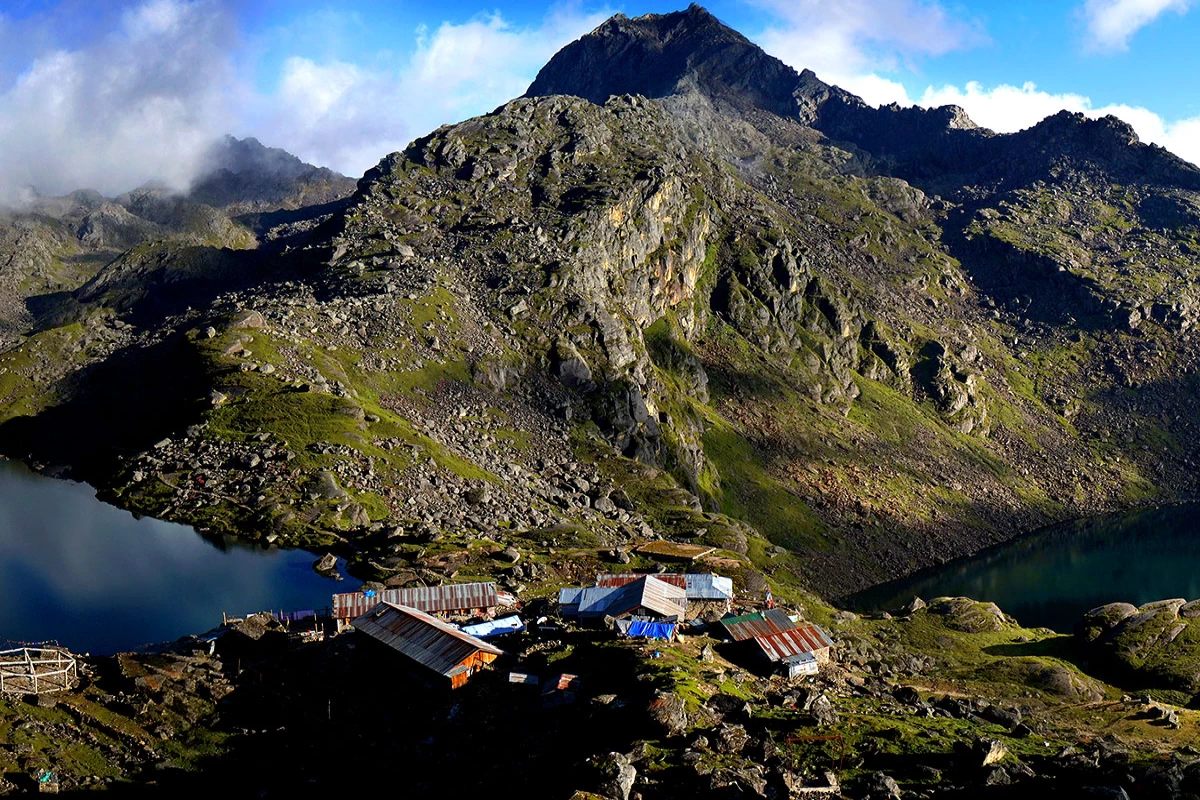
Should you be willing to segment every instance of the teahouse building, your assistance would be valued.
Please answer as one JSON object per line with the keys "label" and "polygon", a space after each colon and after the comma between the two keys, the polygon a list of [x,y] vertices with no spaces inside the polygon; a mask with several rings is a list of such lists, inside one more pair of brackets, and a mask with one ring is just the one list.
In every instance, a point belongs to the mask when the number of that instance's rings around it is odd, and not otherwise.
{"label": "teahouse building", "polygon": [[789,678],[807,674],[817,674],[820,665],[829,663],[833,642],[827,633],[817,625],[805,624],[790,629],[754,638],[755,644],[768,662],[778,665]]}
{"label": "teahouse building", "polygon": [[679,620],[684,619],[687,612],[686,590],[681,587],[660,579],[656,576],[644,575],[621,586],[573,588],[563,589],[560,593],[560,602],[564,616],[574,616],[584,619],[594,619],[608,616],[618,618],[633,616]]}
{"label": "teahouse building", "polygon": [[420,667],[425,677],[440,676],[435,682],[456,689],[465,685],[472,675],[488,666],[504,653],[498,648],[463,632],[452,625],[414,608],[384,602],[352,621],[356,630],[390,648],[413,662],[413,667]]}
{"label": "teahouse building", "polygon": [[783,610],[774,608],[753,613],[723,618],[721,623],[730,638],[780,670],[789,677],[816,674],[820,665],[830,663],[833,642],[829,634],[820,626],[809,623],[797,623]]}
{"label": "teahouse building", "polygon": [[347,622],[361,616],[381,602],[413,608],[429,614],[457,617],[492,616],[500,605],[509,604],[494,582],[479,582],[425,587],[412,587],[342,593],[333,595],[332,604],[334,619]]}
{"label": "teahouse building", "polygon": [[[705,616],[711,613],[724,614],[729,612],[735,595],[732,578],[708,573],[660,573],[652,576],[657,579],[685,589],[689,618],[695,618]],[[644,574],[627,573],[623,574],[602,574],[597,576],[596,587],[620,587],[643,578]]]}

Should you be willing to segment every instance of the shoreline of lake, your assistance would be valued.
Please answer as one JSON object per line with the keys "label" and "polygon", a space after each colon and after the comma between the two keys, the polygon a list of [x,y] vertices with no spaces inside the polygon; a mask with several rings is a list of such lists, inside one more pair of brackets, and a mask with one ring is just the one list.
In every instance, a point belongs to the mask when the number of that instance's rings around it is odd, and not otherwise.
{"label": "shoreline of lake", "polygon": [[1070,632],[1085,611],[1112,602],[1146,603],[1168,597],[1200,598],[1200,503],[1186,502],[1083,518],[1034,531],[976,553],[895,581],[884,583],[841,599],[840,604],[859,612],[895,611],[916,595],[926,599],[937,596],[960,595],[994,603],[1025,625]]}
{"label": "shoreline of lake", "polygon": [[341,582],[319,575],[312,567],[315,556],[307,551],[267,548],[230,537],[201,533],[189,527],[133,514],[99,500],[90,485],[37,474],[18,462],[0,461],[0,639],[19,642],[55,640],[77,652],[112,653],[170,641],[219,626],[223,611],[235,616],[271,609],[288,611],[326,608],[334,591],[351,591],[359,582],[353,579]]}

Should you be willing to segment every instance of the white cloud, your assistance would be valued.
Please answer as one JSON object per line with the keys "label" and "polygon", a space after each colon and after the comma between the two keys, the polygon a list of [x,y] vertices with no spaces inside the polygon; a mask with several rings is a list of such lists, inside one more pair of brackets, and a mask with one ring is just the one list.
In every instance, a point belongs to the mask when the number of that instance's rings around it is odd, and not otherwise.
{"label": "white cloud", "polygon": [[1089,97],[1073,93],[1056,94],[1043,91],[1030,81],[1021,86],[1003,85],[986,88],[978,82],[968,82],[965,87],[948,86],[927,88],[919,101],[921,106],[932,107],[950,104],[962,106],[975,123],[999,132],[1012,132],[1031,127],[1046,117],[1063,110],[1081,113],[1094,118],[1112,115],[1130,123],[1143,141],[1155,143],[1194,163],[1200,164],[1200,117],[1171,122],[1143,107],[1118,104],[1095,107]]}
{"label": "white cloud", "polygon": [[434,29],[420,29],[415,50],[397,62],[366,66],[333,60],[289,59],[284,65],[277,96],[264,101],[269,110],[251,128],[259,138],[288,150],[305,160],[329,166],[351,175],[360,174],[388,153],[405,147],[411,140],[436,128],[492,109],[523,93],[539,69],[559,48],[601,23],[607,13],[582,14],[570,6],[550,13],[539,25],[514,27],[499,14],[481,16],[460,24],[444,23]]}
{"label": "white cloud", "polygon": [[812,69],[821,79],[852,91],[873,105],[892,102],[907,104],[909,100],[902,84],[878,74],[910,65],[918,58],[938,55],[973,46],[987,39],[976,22],[955,17],[938,3],[925,0],[749,0],[772,14],[776,21],[756,38],[765,49],[796,69]]}
{"label": "white cloud", "polygon": [[1137,31],[1153,22],[1165,12],[1171,11],[1181,15],[1187,12],[1193,0],[1087,0],[1080,10],[1088,28],[1089,47],[1096,50],[1126,50],[1130,39]]}
{"label": "white cloud", "polygon": [[122,12],[115,30],[81,49],[43,51],[0,92],[0,202],[15,202],[30,185],[45,193],[60,193],[86,187],[114,194],[154,179],[176,187],[187,186],[211,141],[225,131],[231,122],[225,97],[235,82],[227,52],[234,37],[230,19],[210,0],[153,0]]}
{"label": "white cloud", "polygon": [[[107,8],[95,35],[72,48],[60,47],[52,34],[62,20],[50,15],[22,22],[24,29],[0,16],[0,45],[21,60],[16,73],[0,77],[0,204],[20,202],[31,186],[44,195],[91,187],[111,196],[155,180],[181,190],[201,171],[210,144],[225,134],[252,135],[310,161],[356,176],[383,157],[439,125],[488,111],[523,92],[538,70],[558,48],[599,24],[607,13],[582,14],[575,5],[563,5],[532,26],[515,26],[497,14],[420,30],[416,46],[406,53],[369,53],[354,64],[331,57],[288,58],[282,63],[275,86],[267,94],[254,93],[234,68],[245,56],[228,0],[135,0],[123,7]],[[362,20],[328,11],[322,26],[336,36],[349,35]],[[67,5],[52,13],[71,14]]]}
{"label": "white cloud", "polygon": [[835,81],[836,85],[858,96],[870,105],[879,106],[894,103],[903,106],[908,106],[913,104],[904,85],[900,82],[888,79],[873,73],[858,75],[850,75]]}

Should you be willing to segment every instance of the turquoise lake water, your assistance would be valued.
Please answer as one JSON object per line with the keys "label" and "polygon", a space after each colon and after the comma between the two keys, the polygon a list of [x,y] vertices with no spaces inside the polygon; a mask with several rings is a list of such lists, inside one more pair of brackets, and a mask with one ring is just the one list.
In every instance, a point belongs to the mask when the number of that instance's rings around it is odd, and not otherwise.
{"label": "turquoise lake water", "polygon": [[1110,602],[1144,603],[1166,598],[1200,599],[1200,504],[1188,504],[1135,512],[1091,518],[1049,528],[979,554],[903,580],[878,587],[850,598],[846,604],[857,610],[894,610],[915,596],[925,598],[960,595],[994,602],[1024,625],[1048,627],[1069,633],[1085,611]]}

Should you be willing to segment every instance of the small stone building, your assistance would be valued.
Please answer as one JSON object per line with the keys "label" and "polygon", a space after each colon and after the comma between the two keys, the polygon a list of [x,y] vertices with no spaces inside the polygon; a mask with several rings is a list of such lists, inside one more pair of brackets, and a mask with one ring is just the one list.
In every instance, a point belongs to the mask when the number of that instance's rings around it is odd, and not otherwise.
{"label": "small stone building", "polygon": [[775,665],[789,677],[818,673],[819,666],[830,663],[833,643],[829,635],[819,626],[812,624],[803,624],[791,629],[756,637],[752,640],[763,657],[769,662]]}

